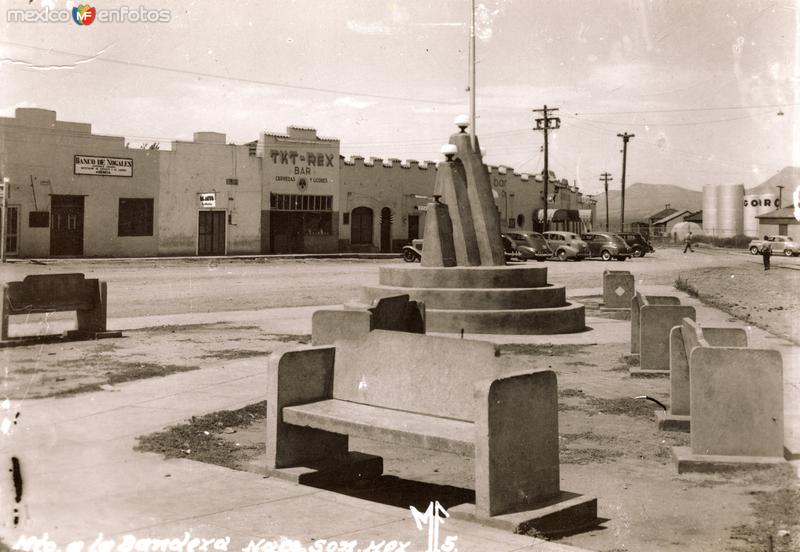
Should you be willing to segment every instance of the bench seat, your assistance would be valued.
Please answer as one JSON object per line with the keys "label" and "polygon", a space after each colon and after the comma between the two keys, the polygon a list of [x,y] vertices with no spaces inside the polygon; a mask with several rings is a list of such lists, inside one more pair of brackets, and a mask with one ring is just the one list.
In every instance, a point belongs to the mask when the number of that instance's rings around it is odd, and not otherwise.
{"label": "bench seat", "polygon": [[390,409],[335,399],[332,399],[283,408],[283,419],[286,423],[364,438],[395,443],[401,445],[454,453],[466,456],[474,456],[475,427],[474,423]]}

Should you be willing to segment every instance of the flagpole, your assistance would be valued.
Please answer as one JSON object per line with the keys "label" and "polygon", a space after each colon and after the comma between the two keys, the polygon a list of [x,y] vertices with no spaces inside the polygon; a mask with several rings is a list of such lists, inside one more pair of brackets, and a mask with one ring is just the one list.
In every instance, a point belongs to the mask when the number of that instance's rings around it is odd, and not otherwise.
{"label": "flagpole", "polygon": [[472,150],[476,150],[476,120],[475,97],[476,90],[475,77],[476,56],[475,45],[475,0],[471,0],[471,17],[470,32],[469,55],[469,80],[470,102],[470,129]]}

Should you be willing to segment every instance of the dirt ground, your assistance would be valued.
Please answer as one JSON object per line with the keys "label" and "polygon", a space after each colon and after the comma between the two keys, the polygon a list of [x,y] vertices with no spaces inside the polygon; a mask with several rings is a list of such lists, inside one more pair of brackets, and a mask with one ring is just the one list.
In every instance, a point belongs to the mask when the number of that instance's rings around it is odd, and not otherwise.
{"label": "dirt ground", "polygon": [[[262,357],[276,350],[310,343],[310,335],[285,335],[265,334],[260,327],[218,323],[186,326],[165,326],[146,329],[125,331],[122,338],[35,345],[7,348],[0,353],[11,368],[2,380],[4,395],[11,399],[17,399],[67,396],[83,392],[102,390],[112,391],[114,385],[132,380],[163,376],[173,373],[198,369],[205,366],[217,366],[222,362],[251,357]],[[221,334],[229,337],[220,339]]]}
{"label": "dirt ground", "polygon": [[732,267],[703,268],[681,272],[680,275],[695,292],[701,301],[720,309],[745,322],[766,330],[773,334],[800,344],[800,324],[797,319],[800,314],[800,270],[780,269],[764,271],[762,265],[750,263]]}

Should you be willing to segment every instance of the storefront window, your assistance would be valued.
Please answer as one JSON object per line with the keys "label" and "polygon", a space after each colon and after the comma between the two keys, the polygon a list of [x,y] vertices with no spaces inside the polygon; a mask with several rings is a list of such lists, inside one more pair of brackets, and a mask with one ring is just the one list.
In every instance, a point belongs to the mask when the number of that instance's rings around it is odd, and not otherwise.
{"label": "storefront window", "polygon": [[302,194],[284,194],[270,193],[270,209],[275,210],[308,211],[332,211],[332,196],[326,196]]}

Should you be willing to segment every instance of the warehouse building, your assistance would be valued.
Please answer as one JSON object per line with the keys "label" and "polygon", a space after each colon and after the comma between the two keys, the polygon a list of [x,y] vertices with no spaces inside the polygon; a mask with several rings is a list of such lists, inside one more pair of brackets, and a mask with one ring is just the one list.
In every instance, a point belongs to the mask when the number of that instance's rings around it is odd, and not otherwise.
{"label": "warehouse building", "polygon": [[[355,252],[396,252],[412,239],[423,236],[425,209],[434,188],[437,169],[434,161],[350,158],[341,157],[339,139],[318,137],[315,129],[289,126],[284,134],[264,132],[253,142],[239,145],[228,143],[225,133],[195,132],[192,141],[173,141],[169,150],[129,148],[122,137],[93,135],[90,124],[59,121],[54,111],[20,107],[13,118],[0,118],[0,176],[9,178],[7,229],[7,255],[25,257],[122,257]],[[503,167],[488,167],[503,229],[541,229],[544,201],[542,175],[525,175]],[[577,231],[592,229],[594,201],[551,173],[546,212],[550,228]]]}

